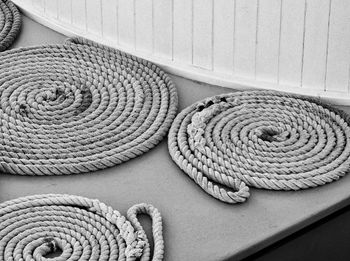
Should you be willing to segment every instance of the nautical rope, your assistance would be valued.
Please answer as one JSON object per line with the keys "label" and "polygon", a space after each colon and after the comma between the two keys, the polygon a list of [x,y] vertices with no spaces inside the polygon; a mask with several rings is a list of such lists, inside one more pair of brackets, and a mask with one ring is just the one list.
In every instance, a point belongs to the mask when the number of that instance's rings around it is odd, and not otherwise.
{"label": "nautical rope", "polygon": [[12,44],[20,30],[21,24],[21,16],[16,6],[9,0],[0,0],[0,52],[5,50]]}
{"label": "nautical rope", "polygon": [[[71,260],[121,260],[151,260],[158,261],[163,259],[164,251],[164,243],[162,233],[162,219],[158,210],[151,205],[143,204],[136,205],[129,210],[126,218],[117,211],[99,201],[78,196],[49,194],[45,195],[37,195],[24,197],[5,202],[0,205],[0,260],[49,260],[50,255],[57,255],[54,260],[60,261]],[[154,251],[152,259],[149,244],[145,232],[135,216],[142,213],[149,215],[152,220],[152,226],[154,241]]]}
{"label": "nautical rope", "polygon": [[228,203],[244,202],[249,196],[249,190],[248,186],[274,190],[296,190],[319,186],[334,181],[345,175],[350,169],[350,118],[343,112],[315,99],[269,91],[248,91],[219,95],[196,103],[183,110],[175,119],[169,132],[168,143],[170,154],[174,161],[203,189],[215,198]]}
{"label": "nautical rope", "polygon": [[131,159],[148,151],[162,140],[176,115],[178,101],[176,88],[169,77],[155,65],[147,61],[111,48],[80,38],[69,39],[63,44],[21,48],[0,53],[0,171],[24,175],[56,175],[89,172],[113,166]]}

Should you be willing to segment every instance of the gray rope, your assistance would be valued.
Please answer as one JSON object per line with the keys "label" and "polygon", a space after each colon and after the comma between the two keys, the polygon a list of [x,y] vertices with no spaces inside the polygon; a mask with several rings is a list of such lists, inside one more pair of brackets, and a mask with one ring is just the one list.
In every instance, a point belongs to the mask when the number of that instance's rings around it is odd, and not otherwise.
{"label": "gray rope", "polygon": [[0,53],[0,139],[0,171],[24,175],[56,175],[89,172],[119,164],[146,152],[159,143],[165,135],[176,115],[178,101],[176,88],[169,77],[155,65],[147,61],[84,39],[76,38],[67,40],[64,45],[50,45],[16,49]]}
{"label": "gray rope", "polygon": [[170,154],[174,161],[203,189],[215,198],[228,203],[244,202],[249,196],[249,186],[260,188],[276,190],[296,190],[319,186],[337,180],[348,172],[350,168],[350,119],[345,113],[315,99],[269,91],[248,91],[228,94],[212,97],[194,104],[183,110],[175,119],[169,132],[168,143]]}
{"label": "gray rope", "polygon": [[[0,260],[53,260],[48,257],[53,254],[59,255],[53,259],[58,261],[73,260],[120,260],[150,260],[159,261],[163,259],[164,251],[164,243],[162,233],[162,219],[158,210],[151,205],[145,204],[134,205],[128,212],[128,220],[117,211],[99,201],[77,196],[48,194],[24,197],[5,202],[0,205]],[[151,259],[149,244],[145,232],[135,216],[141,213],[148,214],[152,219],[152,225],[154,240],[154,253]]]}
{"label": "gray rope", "polygon": [[0,0],[0,52],[6,50],[14,41],[18,34],[20,30],[21,24],[21,16],[16,6],[9,0]]}

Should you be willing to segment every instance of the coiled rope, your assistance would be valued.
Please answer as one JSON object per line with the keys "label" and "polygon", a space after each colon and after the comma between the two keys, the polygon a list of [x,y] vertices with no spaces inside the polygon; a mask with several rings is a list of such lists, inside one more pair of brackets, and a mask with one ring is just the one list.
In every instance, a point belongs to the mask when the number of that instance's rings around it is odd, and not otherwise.
{"label": "coiled rope", "polygon": [[0,54],[0,171],[24,175],[56,175],[89,172],[119,164],[148,151],[162,140],[176,115],[178,101],[176,88],[168,76],[156,66],[147,61],[84,39],[76,38],[67,40],[64,45],[48,45],[10,50]]}
{"label": "coiled rope", "polygon": [[270,91],[248,91],[228,94],[212,97],[194,104],[183,110],[175,119],[169,132],[168,146],[172,158],[200,187],[215,198],[228,203],[244,202],[249,196],[249,186],[274,190],[296,190],[319,186],[334,181],[345,175],[350,170],[350,119],[345,113],[315,99],[307,98]]}
{"label": "coiled rope", "polygon": [[6,50],[14,41],[16,37],[20,30],[21,24],[21,16],[16,6],[9,0],[0,0],[0,52]]}
{"label": "coiled rope", "polygon": [[[128,210],[127,219],[117,211],[99,201],[78,196],[46,194],[30,196],[16,199],[0,204],[0,260],[51,260],[52,255],[56,255],[55,260],[77,260],[81,261],[86,260],[151,260],[158,261],[163,259],[164,251],[164,243],[162,235],[162,219],[158,210],[151,205],[145,204],[136,205]],[[152,259],[150,248],[146,235],[136,216],[141,213],[149,215],[152,219],[152,226],[154,241],[154,251]]]}

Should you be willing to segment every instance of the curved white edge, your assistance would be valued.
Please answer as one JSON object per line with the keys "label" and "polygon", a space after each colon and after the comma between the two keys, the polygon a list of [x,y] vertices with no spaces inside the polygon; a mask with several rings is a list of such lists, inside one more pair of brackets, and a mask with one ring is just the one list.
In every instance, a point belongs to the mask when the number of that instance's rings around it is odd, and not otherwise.
{"label": "curved white edge", "polygon": [[350,95],[345,93],[332,91],[324,91],[302,88],[298,86],[275,84],[267,82],[258,81],[247,78],[240,77],[224,74],[220,74],[216,72],[175,63],[174,61],[170,62],[159,57],[149,56],[143,53],[120,46],[116,46],[115,42],[100,38],[101,36],[83,33],[81,31],[70,24],[66,24],[61,21],[51,18],[44,17],[30,8],[26,8],[18,6],[23,14],[37,22],[69,37],[80,36],[93,41],[98,42],[107,46],[112,47],[150,61],[158,65],[168,72],[179,76],[206,83],[223,87],[231,88],[237,90],[262,89],[266,89],[279,91],[308,96],[317,97],[325,101],[338,105],[350,106]]}

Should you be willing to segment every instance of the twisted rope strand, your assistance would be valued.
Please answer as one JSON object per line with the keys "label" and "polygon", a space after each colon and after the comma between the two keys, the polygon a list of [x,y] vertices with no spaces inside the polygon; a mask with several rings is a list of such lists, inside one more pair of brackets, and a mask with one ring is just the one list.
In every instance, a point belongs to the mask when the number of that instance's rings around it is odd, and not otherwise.
{"label": "twisted rope strand", "polygon": [[155,65],[147,61],[105,46],[80,38],[67,39],[66,44],[39,46],[10,50],[0,54],[0,171],[23,175],[58,175],[89,172],[113,166],[143,154],[158,144],[164,137],[176,115],[178,100],[176,88],[169,77]]}
{"label": "twisted rope strand", "polygon": [[16,6],[9,0],[0,0],[0,52],[5,50],[12,45],[20,30],[21,24],[21,16]]}
{"label": "twisted rope strand", "polygon": [[[132,207],[128,212],[128,220],[115,210],[101,202],[78,196],[49,194],[24,197],[5,202],[0,205],[0,260],[47,260],[47,256],[60,251],[59,256],[54,260],[82,260],[150,260],[158,261],[163,259],[164,249],[164,243],[162,235],[162,220],[159,211],[151,205],[145,204],[139,204]],[[152,219],[155,248],[153,257],[151,259],[148,241],[145,232],[136,217],[140,213],[148,214]]]}
{"label": "twisted rope strand", "polygon": [[250,195],[248,186],[276,190],[296,190],[319,186],[334,181],[345,175],[350,170],[350,117],[341,111],[315,99],[269,91],[247,91],[215,96],[196,103],[183,110],[175,119],[169,132],[168,143],[169,151],[172,158],[181,169],[185,172],[203,189],[209,194],[222,201],[229,203],[245,202]]}

